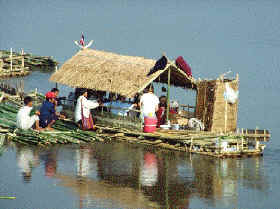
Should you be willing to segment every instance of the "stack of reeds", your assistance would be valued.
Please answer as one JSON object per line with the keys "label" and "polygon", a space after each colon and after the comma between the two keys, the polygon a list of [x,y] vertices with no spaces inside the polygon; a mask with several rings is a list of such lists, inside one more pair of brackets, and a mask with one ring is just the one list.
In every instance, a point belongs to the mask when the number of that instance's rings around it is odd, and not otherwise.
{"label": "stack of reeds", "polygon": [[[37,56],[30,54],[21,54],[16,52],[12,52],[12,56],[14,57],[18,57],[23,56],[24,58],[24,66],[29,68],[31,70],[41,67],[47,68],[50,69],[54,69],[54,67],[58,65],[58,62],[53,59],[52,57],[46,56]],[[3,61],[4,62],[2,67],[4,71],[5,70],[9,70],[10,69],[11,59],[10,57],[11,53],[10,51],[0,50],[1,57],[0,55],[0,57]],[[13,67],[17,69],[21,69],[22,67],[22,59],[13,59],[12,62]]]}
{"label": "stack of reeds", "polygon": [[80,131],[77,127],[73,122],[69,121],[57,121],[54,127],[54,131],[48,131],[40,132],[32,130],[21,130],[16,128],[16,115],[19,109],[19,105],[8,103],[0,103],[0,133],[5,133],[7,138],[7,139],[23,144],[41,145],[60,144],[74,143],[77,144],[85,142],[104,141],[105,136],[102,136],[94,132],[86,131]]}

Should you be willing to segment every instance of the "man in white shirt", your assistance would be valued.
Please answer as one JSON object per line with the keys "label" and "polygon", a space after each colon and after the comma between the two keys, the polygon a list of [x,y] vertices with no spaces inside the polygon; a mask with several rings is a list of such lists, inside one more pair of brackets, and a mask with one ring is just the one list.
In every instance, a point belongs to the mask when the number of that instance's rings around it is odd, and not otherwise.
{"label": "man in white shirt", "polygon": [[31,97],[28,96],[24,98],[24,106],[20,108],[20,109],[17,114],[17,119],[16,124],[18,129],[19,128],[25,130],[32,128],[35,123],[35,129],[37,130],[41,130],[41,128],[39,126],[39,119],[38,115],[40,115],[40,112],[38,111],[32,116],[30,116],[31,111],[33,107],[31,106],[33,105]]}
{"label": "man in white shirt", "polygon": [[140,100],[140,105],[142,117],[142,120],[145,117],[156,117],[156,114],[154,114],[158,111],[159,99],[154,93],[154,90],[152,84],[149,88],[148,93],[144,93],[142,96]]}

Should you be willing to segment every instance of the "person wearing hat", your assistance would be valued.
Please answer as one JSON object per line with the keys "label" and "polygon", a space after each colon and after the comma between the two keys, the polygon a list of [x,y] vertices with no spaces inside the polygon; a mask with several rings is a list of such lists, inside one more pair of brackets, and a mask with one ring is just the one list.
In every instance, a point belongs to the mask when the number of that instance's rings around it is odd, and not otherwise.
{"label": "person wearing hat", "polygon": [[43,103],[40,109],[39,123],[42,128],[45,128],[49,130],[52,130],[52,127],[56,120],[58,120],[58,115],[56,114],[55,107],[55,97],[56,97],[55,93],[51,92],[49,92],[44,96],[46,96],[46,100]]}
{"label": "person wearing hat", "polygon": [[92,101],[87,99],[88,95],[87,89],[81,89],[79,98],[77,99],[77,103],[75,109],[75,121],[78,125],[78,126],[84,130],[94,130],[95,128],[92,116],[90,111],[93,109],[97,108],[99,105],[99,103],[95,100]]}

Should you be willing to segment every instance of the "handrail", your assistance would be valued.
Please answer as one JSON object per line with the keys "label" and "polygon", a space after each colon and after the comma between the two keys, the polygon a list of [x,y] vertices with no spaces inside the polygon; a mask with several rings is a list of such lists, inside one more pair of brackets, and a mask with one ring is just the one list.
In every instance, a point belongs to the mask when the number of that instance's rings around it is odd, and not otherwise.
{"label": "handrail", "polygon": [[189,105],[184,105],[182,104],[178,106],[185,108],[183,107],[188,108],[189,108],[193,109],[197,107]]}

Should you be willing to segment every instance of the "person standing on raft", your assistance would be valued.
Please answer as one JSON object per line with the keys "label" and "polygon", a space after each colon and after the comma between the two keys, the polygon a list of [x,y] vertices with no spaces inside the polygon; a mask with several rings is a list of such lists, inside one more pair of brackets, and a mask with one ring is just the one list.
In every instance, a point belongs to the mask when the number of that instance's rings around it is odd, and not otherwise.
{"label": "person standing on raft", "polygon": [[141,98],[140,101],[141,117],[143,121],[145,117],[156,117],[156,112],[158,111],[159,105],[159,99],[154,93],[154,89],[152,85],[150,85],[147,93],[144,93]]}
{"label": "person standing on raft", "polygon": [[93,109],[97,108],[99,105],[100,104],[96,101],[91,101],[87,99],[88,93],[86,89],[81,89],[80,94],[81,92],[81,96],[77,99],[77,103],[75,109],[75,121],[78,125],[78,126],[84,130],[95,130],[95,126],[93,120],[90,110]]}

